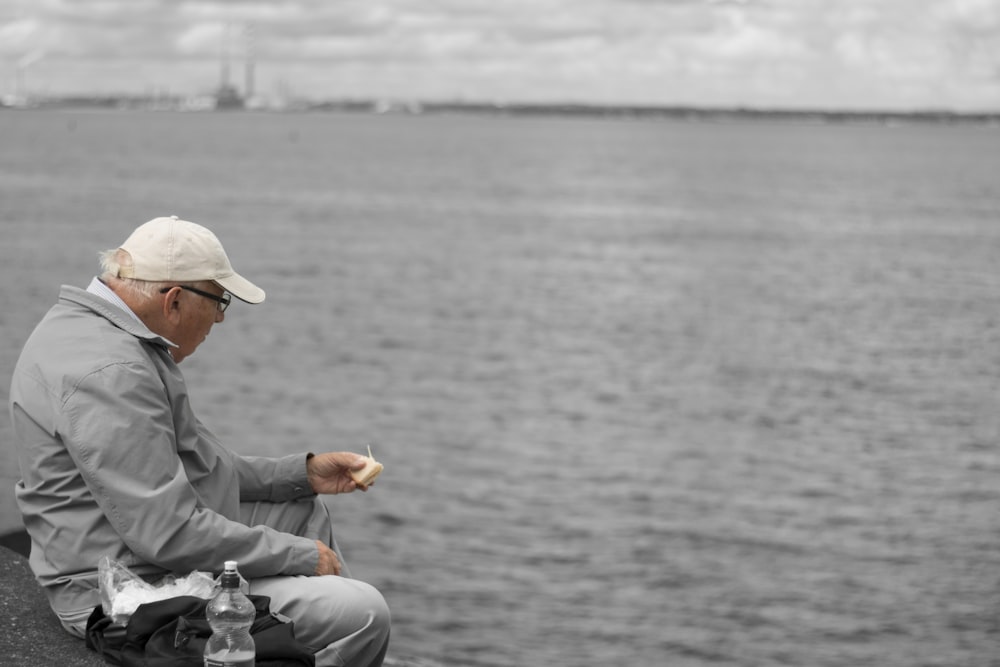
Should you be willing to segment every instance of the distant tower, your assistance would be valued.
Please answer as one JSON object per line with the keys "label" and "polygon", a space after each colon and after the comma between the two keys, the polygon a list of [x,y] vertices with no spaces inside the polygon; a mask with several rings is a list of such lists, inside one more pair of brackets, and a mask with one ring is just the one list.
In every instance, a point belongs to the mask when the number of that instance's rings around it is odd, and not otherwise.
{"label": "distant tower", "polygon": [[255,50],[256,50],[254,26],[249,24],[244,27],[245,46],[246,50],[245,71],[244,94],[245,100],[249,100],[255,95],[254,77],[255,71]]}
{"label": "distant tower", "polygon": [[230,86],[230,26],[227,24],[223,30],[222,39],[220,46],[220,89]]}
{"label": "distant tower", "polygon": [[230,82],[230,27],[228,23],[224,30],[221,48],[220,83],[216,93],[216,109],[224,110],[239,109],[243,108],[244,102],[237,90]]}

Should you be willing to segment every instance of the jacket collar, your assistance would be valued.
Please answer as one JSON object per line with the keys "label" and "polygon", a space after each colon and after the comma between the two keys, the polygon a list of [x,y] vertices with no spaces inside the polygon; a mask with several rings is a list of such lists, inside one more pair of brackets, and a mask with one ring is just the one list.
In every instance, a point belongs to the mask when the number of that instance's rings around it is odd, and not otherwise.
{"label": "jacket collar", "polygon": [[63,285],[60,290],[59,298],[87,309],[103,317],[116,326],[138,338],[167,347],[178,347],[174,343],[150,330],[142,323],[119,307],[92,293],[74,286]]}

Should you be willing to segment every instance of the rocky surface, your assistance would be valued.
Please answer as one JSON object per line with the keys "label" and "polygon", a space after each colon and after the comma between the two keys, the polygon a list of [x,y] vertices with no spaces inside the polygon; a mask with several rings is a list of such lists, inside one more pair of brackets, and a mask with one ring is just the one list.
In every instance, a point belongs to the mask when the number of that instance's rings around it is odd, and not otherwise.
{"label": "rocky surface", "polygon": [[9,540],[4,539],[4,546],[0,548],[0,617],[6,632],[0,633],[0,664],[30,667],[48,665],[59,665],[63,667],[102,667],[105,663],[99,655],[87,649],[83,641],[73,638],[62,629],[28,566],[26,557],[7,547]]}

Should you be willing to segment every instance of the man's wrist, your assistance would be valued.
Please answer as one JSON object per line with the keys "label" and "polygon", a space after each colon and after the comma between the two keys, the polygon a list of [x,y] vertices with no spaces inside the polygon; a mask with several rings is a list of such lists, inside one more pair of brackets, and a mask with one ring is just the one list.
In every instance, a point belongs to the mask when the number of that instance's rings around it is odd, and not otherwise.
{"label": "man's wrist", "polygon": [[306,479],[310,490],[313,494],[317,494],[315,487],[313,483],[313,473],[310,464],[311,460],[315,457],[315,454],[309,451],[306,456],[306,463],[305,467],[306,473]]}

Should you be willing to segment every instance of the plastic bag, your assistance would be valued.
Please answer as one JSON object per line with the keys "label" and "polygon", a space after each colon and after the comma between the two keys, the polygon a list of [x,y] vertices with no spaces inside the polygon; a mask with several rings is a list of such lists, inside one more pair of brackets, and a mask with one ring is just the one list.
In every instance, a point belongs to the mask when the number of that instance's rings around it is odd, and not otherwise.
{"label": "plastic bag", "polygon": [[181,579],[169,574],[155,584],[146,581],[134,573],[119,561],[103,556],[98,564],[99,586],[102,607],[104,614],[117,624],[125,625],[139,605],[174,597],[188,595],[206,599],[212,597],[215,581],[210,573],[194,571]]}

